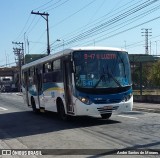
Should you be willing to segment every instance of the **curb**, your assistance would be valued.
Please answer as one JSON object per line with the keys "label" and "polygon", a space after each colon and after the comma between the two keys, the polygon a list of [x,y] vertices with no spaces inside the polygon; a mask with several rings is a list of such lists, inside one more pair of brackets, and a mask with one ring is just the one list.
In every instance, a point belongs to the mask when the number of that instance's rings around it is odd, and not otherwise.
{"label": "curb", "polygon": [[138,108],[134,107],[133,110],[136,111],[140,111],[154,113],[160,113],[160,109],[154,109],[142,108]]}

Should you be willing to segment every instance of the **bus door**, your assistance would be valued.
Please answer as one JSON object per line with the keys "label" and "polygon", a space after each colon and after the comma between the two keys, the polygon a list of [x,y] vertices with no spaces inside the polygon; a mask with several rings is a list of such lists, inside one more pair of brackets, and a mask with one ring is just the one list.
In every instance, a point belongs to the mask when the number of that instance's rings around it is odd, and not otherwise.
{"label": "bus door", "polygon": [[42,79],[43,74],[42,76],[42,74],[43,70],[42,72],[43,68],[41,67],[37,67],[36,69],[35,76],[36,74],[35,79],[35,81],[37,93],[37,99],[36,97],[39,107],[39,108],[44,107],[43,98],[43,92],[42,83],[43,85]]}
{"label": "bus door", "polygon": [[[28,93],[28,85],[29,87],[28,83],[29,83],[28,79],[29,75],[28,77],[28,71],[25,71],[25,73],[24,71],[22,75],[25,75],[23,76],[24,80],[22,82],[22,86],[23,96],[26,104],[29,106],[29,102]],[[23,88],[24,88],[24,89],[23,90]]]}
{"label": "bus door", "polygon": [[64,71],[64,75],[63,73],[64,79],[64,83],[65,97],[67,112],[69,114],[74,114],[73,98],[72,93],[73,93],[72,86],[72,72],[71,65],[71,61],[66,60],[65,62],[64,60],[64,69],[63,67]]}

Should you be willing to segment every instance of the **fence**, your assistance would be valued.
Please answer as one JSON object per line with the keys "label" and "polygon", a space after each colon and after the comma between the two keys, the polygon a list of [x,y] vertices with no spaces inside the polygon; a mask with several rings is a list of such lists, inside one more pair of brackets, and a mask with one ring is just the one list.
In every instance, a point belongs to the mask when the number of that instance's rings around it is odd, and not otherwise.
{"label": "fence", "polygon": [[134,95],[160,95],[160,58],[156,57],[157,56],[145,55],[130,55],[131,70],[133,86]]}

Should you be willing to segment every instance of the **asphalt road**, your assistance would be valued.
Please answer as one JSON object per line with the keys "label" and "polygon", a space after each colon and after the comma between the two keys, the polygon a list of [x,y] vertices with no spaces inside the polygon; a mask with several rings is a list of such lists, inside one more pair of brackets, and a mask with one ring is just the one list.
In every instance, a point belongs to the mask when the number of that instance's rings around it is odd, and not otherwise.
{"label": "asphalt road", "polygon": [[[128,154],[128,151],[134,151],[140,154],[141,149],[144,149],[142,155],[139,155],[139,157],[159,157],[158,153],[160,154],[160,114],[156,113],[139,111],[134,111],[126,113],[119,115],[114,115],[108,120],[104,120],[100,118],[84,117],[80,117],[73,119],[69,122],[61,121],[55,113],[50,113],[34,114],[31,109],[24,105],[22,97],[15,94],[4,94],[0,94],[0,149],[23,149],[28,150],[35,149],[57,149],[55,150],[48,150],[52,156],[56,157],[105,157],[108,153],[110,155],[106,157],[114,157],[116,152],[116,157],[137,157],[137,155]],[[55,155],[56,151],[62,153],[62,155]],[[148,151],[153,152],[151,156],[147,154]],[[126,151],[128,155],[123,155]],[[99,153],[103,154],[105,155],[96,155]],[[98,150],[100,149],[108,149],[106,150]],[[74,151],[77,154],[73,155]],[[42,157],[40,156],[32,156],[35,157]],[[67,150],[60,150],[65,149]]]}

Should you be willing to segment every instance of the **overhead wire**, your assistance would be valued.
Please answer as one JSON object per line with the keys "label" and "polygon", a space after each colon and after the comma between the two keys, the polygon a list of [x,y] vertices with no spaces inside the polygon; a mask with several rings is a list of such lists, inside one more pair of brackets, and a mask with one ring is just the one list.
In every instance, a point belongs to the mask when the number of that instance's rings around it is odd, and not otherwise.
{"label": "overhead wire", "polygon": [[[32,22],[26,31],[28,34],[29,35],[39,22],[41,18],[40,16],[35,23],[36,24],[32,25]],[[35,16],[36,18],[36,15]],[[32,26],[32,27],[31,28],[31,26]]]}
{"label": "overhead wire", "polygon": [[106,39],[108,39],[112,37],[120,34],[128,31],[143,25],[151,22],[156,20],[160,18],[160,16],[159,15],[158,17],[151,19],[142,23],[129,28],[125,30],[123,30],[110,36],[106,37],[103,38],[95,42],[100,42]]}
{"label": "overhead wire", "polygon": [[97,0],[92,0],[92,1],[88,3],[81,8],[75,12],[66,17],[57,23],[50,27],[50,29],[51,29],[56,26],[57,26],[67,20],[75,15],[81,11],[85,9]]}
{"label": "overhead wire", "polygon": [[[35,18],[33,20],[30,25],[28,26],[27,30],[25,31],[25,33],[28,32],[30,33],[34,29],[35,25],[31,28],[31,26]],[[74,15],[83,9],[85,8],[96,0],[91,1],[90,3],[85,6],[75,13],[74,13]],[[48,4],[53,1],[50,1],[41,6],[41,7],[46,6]],[[61,1],[59,1],[53,4],[55,4]],[[41,8],[39,7],[35,9]],[[46,9],[48,9],[46,8]],[[65,1],[66,2],[66,1]],[[36,23],[37,24],[37,23]],[[30,28],[31,28],[31,29]],[[22,36],[23,36],[23,35]]]}
{"label": "overhead wire", "polygon": [[[29,14],[29,16],[23,28],[19,34],[15,41],[19,40],[24,38],[24,33],[27,34],[31,33],[31,32],[35,27],[39,21],[40,20],[37,21],[35,25],[33,25],[34,22],[36,18],[36,14],[30,23],[28,26],[28,24],[31,18],[31,14]],[[44,9],[43,7],[49,4],[55,0],[51,0],[49,1],[48,2],[44,4],[39,7],[35,8],[34,10],[42,8],[41,10],[45,10]],[[59,3],[59,2],[63,0],[58,0],[58,1],[49,6],[49,7],[45,8],[46,9],[50,7],[51,6],[52,6]],[[63,4],[61,3],[60,5],[56,6],[56,8],[57,8]],[[66,3],[68,1],[70,1],[68,0],[66,1],[65,2]],[[64,4],[64,2],[62,3]]]}
{"label": "overhead wire", "polygon": [[[95,21],[91,24],[87,25],[88,30],[81,32],[82,31],[82,27],[80,33],[77,35],[73,35],[64,41],[63,45],[68,45],[93,37],[103,33],[107,31],[105,30],[109,27],[113,29],[114,28],[117,26],[120,21],[122,21],[133,14],[134,14],[139,11],[158,1],[159,0],[155,0],[153,1],[149,0],[144,2],[139,5],[137,5],[137,9],[136,7],[135,4],[139,4],[138,3],[134,3],[134,4],[127,7],[132,9],[128,10],[124,12],[123,13],[119,12],[119,15],[105,22],[104,23],[104,18],[107,18],[107,15],[101,19],[97,19],[96,24]],[[56,24],[50,27],[51,28],[52,28],[58,25],[67,20],[71,17],[75,15],[79,12],[83,10],[83,8],[80,9],[66,18],[62,20]],[[32,25],[34,20],[33,19],[31,23],[28,27],[26,32],[29,33],[36,27],[34,26],[31,27],[31,24]],[[106,34],[105,35],[103,34],[102,36],[98,36],[98,38],[99,40],[95,42],[99,42],[103,40],[107,39],[107,37],[103,38]],[[123,30],[118,33],[108,36],[108,38],[114,37],[114,36],[124,32],[126,30]],[[43,11],[43,7],[48,5],[48,4],[52,2],[53,1],[49,1],[42,6],[41,7]],[[55,47],[56,49],[62,46],[62,43],[60,46],[58,43]],[[92,3],[97,0],[92,0],[88,5],[92,4]],[[50,7],[46,7],[46,8],[51,10],[56,8],[49,9],[51,8]],[[114,14],[114,11],[112,15],[113,17],[113,15],[117,14],[117,12]],[[21,34],[24,30],[25,26],[21,32]],[[54,3],[57,3],[61,1],[61,0],[58,1]],[[84,8],[84,9],[87,8],[86,4]],[[26,24],[28,24],[28,21],[30,20],[27,20]],[[100,22],[102,23],[98,24],[100,20],[102,21]],[[53,43],[51,43],[51,48],[53,45]],[[68,1],[70,0],[66,0],[65,3]],[[126,31],[129,31],[127,28]],[[151,19],[150,23],[152,21]],[[132,28],[131,26],[130,30]],[[116,23],[117,25],[115,25]],[[120,27],[119,29],[121,29]],[[137,16],[138,18],[138,15]],[[142,24],[143,26],[143,23]],[[118,31],[118,28],[117,29]]]}
{"label": "overhead wire", "polygon": [[145,1],[144,3],[143,3],[138,6],[134,7],[134,8],[127,11],[119,15],[114,18],[109,20],[106,22],[99,24],[101,25],[96,26],[89,30],[82,33],[71,39],[70,40],[70,41],[66,43],[69,44],[73,42],[74,41],[81,40],[88,36],[93,36],[94,33],[103,29],[106,28],[106,27],[111,25],[131,15],[138,11],[139,11],[145,7],[149,5],[153,3],[154,2],[150,2],[149,4],[147,2],[147,5]]}
{"label": "overhead wire", "polygon": [[28,23],[31,16],[31,14],[29,14],[29,15],[26,22],[21,31],[17,37],[15,41],[19,40],[19,39],[24,31],[26,26]]}
{"label": "overhead wire", "polygon": [[[40,10],[38,9],[42,8],[50,3],[54,1],[55,0],[51,0],[46,3],[32,10]],[[54,5],[60,1],[62,0],[58,0],[58,2],[56,2],[52,5]]]}
{"label": "overhead wire", "polygon": [[[131,48],[139,45],[136,45],[145,41],[143,40],[136,42],[126,45],[127,48]],[[159,37],[160,37],[160,35],[155,36],[151,37],[150,36],[149,40]],[[158,39],[158,41],[159,41],[159,40]],[[141,43],[141,45],[142,45],[142,44]]]}
{"label": "overhead wire", "polygon": [[[54,6],[56,3],[52,5],[50,5],[49,7],[44,8],[43,10],[46,10],[47,12],[53,10],[63,5],[69,1],[71,0],[66,0],[63,2],[57,5],[57,6]],[[58,3],[61,2],[61,0],[58,1]],[[52,6],[54,6],[53,8]],[[52,8],[51,7],[52,7]],[[49,9],[50,8],[50,9]]]}
{"label": "overhead wire", "polygon": [[[67,35],[68,36],[71,38],[71,37],[75,37],[75,35],[82,32],[83,31],[93,27],[95,25],[97,25],[105,20],[107,19],[105,18],[110,18],[117,14],[119,14],[122,10],[118,11],[120,12],[115,12],[117,11],[122,8],[123,8],[124,8],[123,11],[124,10],[131,7],[132,6],[136,4],[138,3],[136,3],[130,6],[126,6],[129,4],[135,1],[136,0],[132,0],[130,1],[125,4],[124,4],[120,7],[119,8],[115,8],[113,11],[113,9],[109,12],[103,16],[98,18],[95,20],[89,23],[88,23],[85,25],[75,30],[74,32],[78,32],[73,34],[73,32],[65,35],[63,37],[64,39]],[[112,15],[112,13],[113,13],[115,14]],[[128,7],[126,8],[123,7]],[[108,15],[110,15],[111,13],[111,16]]]}
{"label": "overhead wire", "polygon": [[108,26],[110,26],[123,19],[144,8],[154,3],[155,2],[157,1],[146,1],[148,2],[144,2],[137,6],[127,11],[126,11],[123,13],[106,22],[99,24],[101,25],[96,26],[91,29],[80,34],[75,37],[70,39],[66,42],[64,43],[67,45],[73,43],[77,41],[79,41],[87,37],[88,38],[89,36],[93,36],[94,33],[103,29],[107,27]]}
{"label": "overhead wire", "polygon": [[[78,33],[80,33],[80,34],[77,35],[75,36],[75,34],[72,37],[69,37],[70,40],[73,38],[74,39],[76,36],[79,36],[84,33],[84,30],[87,30],[89,28],[93,29],[93,26],[95,27],[95,26],[99,25],[100,22],[104,22],[105,19],[104,19],[104,17],[108,19],[115,16],[114,15],[117,15],[117,12],[110,16],[110,17],[107,17],[108,15],[111,14],[112,12],[107,13],[105,16],[102,17],[102,19],[99,20],[98,18],[98,21],[96,22],[97,23],[91,26],[88,27],[88,28],[86,27],[87,25],[85,25],[86,28],[84,28],[82,27],[83,30],[83,33],[81,33],[82,32],[82,30],[79,31]],[[122,5],[126,7],[129,8],[137,4],[137,3],[135,3],[129,6],[127,6],[129,3],[127,3],[125,5]],[[122,10],[119,11],[118,13],[121,13]],[[116,10],[121,9],[121,7]],[[67,41],[66,39],[65,41]],[[125,10],[125,9],[122,9]],[[96,25],[96,24],[98,24]],[[134,1],[134,0],[133,0]],[[95,25],[95,26],[94,26]],[[64,38],[63,38],[64,39]]]}
{"label": "overhead wire", "polygon": [[[125,19],[127,20],[120,23],[116,24],[118,25],[112,26],[111,27],[101,31],[102,32],[98,32],[96,35],[95,33],[95,36],[107,31],[112,30],[112,31],[97,37],[96,39],[100,38],[104,36],[106,36],[111,33],[116,31],[126,26],[127,26],[132,23],[146,16],[159,9],[160,9],[160,5],[156,5],[158,6],[152,8],[149,10],[144,11],[144,12],[139,15],[136,15],[136,16],[129,19]],[[114,30],[112,29],[117,28]],[[86,41],[85,43],[87,43]]]}

